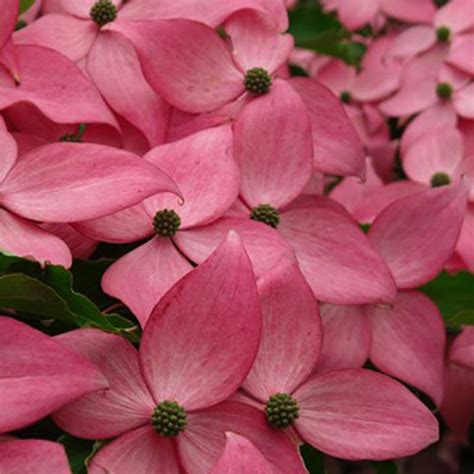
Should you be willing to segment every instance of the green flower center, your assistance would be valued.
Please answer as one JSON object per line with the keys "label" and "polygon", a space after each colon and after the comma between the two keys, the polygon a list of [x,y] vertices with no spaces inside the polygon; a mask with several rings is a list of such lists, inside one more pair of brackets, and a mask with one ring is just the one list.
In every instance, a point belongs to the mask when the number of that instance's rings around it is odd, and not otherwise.
{"label": "green flower center", "polygon": [[440,8],[447,4],[450,1],[448,0],[433,0],[434,5],[438,8]]}
{"label": "green flower center", "polygon": [[436,33],[438,41],[442,42],[446,42],[450,40],[451,34],[451,30],[446,26],[441,26],[437,29]]}
{"label": "green flower center", "polygon": [[261,204],[258,206],[253,208],[250,213],[250,219],[266,224],[274,228],[276,228],[280,222],[280,218],[279,211],[271,205],[267,204]]}
{"label": "green flower center", "polygon": [[103,26],[106,24],[115,20],[117,16],[117,9],[111,0],[98,0],[92,7],[90,11],[90,16],[99,26]]}
{"label": "green flower center", "polygon": [[265,413],[268,423],[275,428],[285,428],[293,424],[299,416],[299,407],[297,401],[290,395],[286,393],[276,393],[269,398],[265,407]]}
{"label": "green flower center", "polygon": [[340,100],[344,103],[349,103],[352,101],[352,97],[350,92],[345,90],[340,93]]}
{"label": "green flower center", "polygon": [[452,85],[446,82],[442,82],[437,85],[436,92],[439,98],[445,100],[451,98],[453,92],[453,88]]}
{"label": "green flower center", "polygon": [[250,92],[256,94],[263,94],[268,92],[272,84],[272,79],[268,72],[265,69],[256,67],[251,69],[246,72],[244,81],[245,89]]}
{"label": "green flower center", "polygon": [[449,175],[443,172],[438,172],[433,175],[431,179],[431,186],[434,187],[439,187],[447,185],[449,185],[451,182]]}
{"label": "green flower center", "polygon": [[176,401],[165,400],[157,405],[154,410],[152,416],[152,425],[156,432],[161,435],[167,437],[175,437],[184,430],[187,424],[187,414],[183,407],[178,404]]}
{"label": "green flower center", "polygon": [[174,210],[168,209],[162,209],[156,213],[153,222],[153,226],[156,234],[162,237],[170,237],[175,235],[181,224],[181,220],[178,214]]}

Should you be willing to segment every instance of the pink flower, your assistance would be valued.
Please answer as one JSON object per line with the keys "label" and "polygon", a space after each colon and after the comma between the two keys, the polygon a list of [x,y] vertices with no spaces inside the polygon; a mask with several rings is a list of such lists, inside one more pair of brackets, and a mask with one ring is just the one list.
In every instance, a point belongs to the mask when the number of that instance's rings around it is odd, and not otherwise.
{"label": "pink flower", "polygon": [[[438,429],[436,419],[424,405],[405,388],[388,377],[363,369],[329,371],[318,375],[313,375],[321,345],[321,330],[317,302],[301,274],[292,262],[284,262],[259,282],[258,287],[262,307],[263,325],[262,338],[259,351],[252,369],[243,385],[243,390],[253,398],[246,401],[264,411],[268,424],[285,432],[290,436],[296,436],[330,455],[346,459],[387,459],[411,454],[438,440]],[[295,295],[299,296],[295,306]]]}
{"label": "pink flower", "polygon": [[208,472],[217,461],[225,445],[225,432],[231,431],[249,438],[272,464],[285,466],[288,472],[303,472],[295,447],[280,433],[273,433],[254,408],[235,402],[224,401],[238,389],[251,367],[260,343],[261,318],[255,279],[250,262],[238,235],[232,231],[209,259],[179,281],[156,306],[145,328],[138,353],[130,343],[119,337],[94,330],[79,330],[57,337],[60,341],[97,363],[111,384],[110,389],[92,396],[87,396],[57,412],[54,419],[64,430],[87,439],[119,437],[100,451],[92,460],[89,473],[94,474],[107,470],[117,474],[133,472],[139,474],[153,472],[179,473],[181,464],[186,471],[198,474]]}
{"label": "pink flower", "polygon": [[[2,416],[0,420],[0,433],[4,433],[28,426],[83,395],[106,388],[108,384],[98,369],[85,358],[68,349],[52,338],[18,321],[2,316],[0,320],[0,404],[2,408]],[[0,442],[0,452],[6,446]],[[0,455],[0,467],[2,458]]]}

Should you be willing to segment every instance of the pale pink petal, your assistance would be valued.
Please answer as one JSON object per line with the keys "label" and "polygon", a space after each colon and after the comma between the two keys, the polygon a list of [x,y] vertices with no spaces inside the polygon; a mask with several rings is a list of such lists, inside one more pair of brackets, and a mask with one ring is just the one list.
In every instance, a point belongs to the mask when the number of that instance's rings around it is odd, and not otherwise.
{"label": "pale pink petal", "polygon": [[294,78],[289,81],[292,87],[298,92],[306,106],[310,117],[312,129],[314,146],[314,164],[315,170],[336,175],[354,175],[363,177],[365,171],[364,152],[362,144],[339,99],[325,87],[315,81],[304,78]]}
{"label": "pale pink petal", "polygon": [[111,265],[105,273],[102,279],[102,288],[106,293],[119,299],[127,305],[139,320],[141,325],[144,326],[153,308],[160,299],[177,281],[191,270],[192,266],[177,250],[170,239],[156,237],[125,255]]}
{"label": "pale pink petal", "polygon": [[196,263],[201,263],[216,249],[229,230],[235,230],[240,236],[251,261],[256,277],[260,277],[269,271],[283,258],[294,258],[293,253],[283,237],[276,231],[267,225],[251,220],[246,215],[246,218],[224,217],[214,223],[206,226],[180,232],[175,235],[174,240],[181,251],[191,260]]}
{"label": "pale pink petal", "polygon": [[456,91],[453,97],[453,106],[457,113],[461,116],[468,119],[474,119],[474,82],[471,82],[460,90]]}
{"label": "pale pink petal", "polygon": [[414,3],[413,0],[379,0],[381,10],[387,15],[406,22],[415,23],[431,23],[436,11],[436,8],[432,0],[416,0]]}
{"label": "pale pink petal", "polygon": [[224,451],[216,464],[212,469],[209,474],[247,474],[251,472],[254,474],[275,474],[279,471],[267,461],[256,447],[246,438],[233,433],[226,433],[226,442]]}
{"label": "pale pink petal", "polygon": [[0,251],[10,254],[25,258],[34,259],[43,264],[48,263],[59,265],[69,268],[72,263],[72,257],[69,249],[65,242],[58,237],[42,229],[31,222],[13,214],[4,209],[0,209]]}
{"label": "pale pink petal", "polygon": [[318,82],[329,88],[334,94],[338,95],[343,91],[351,92],[353,83],[357,73],[355,68],[338,59],[332,59],[329,63],[325,65],[319,70],[315,76]]}
{"label": "pale pink petal", "polygon": [[[62,10],[66,13],[80,17],[90,19],[89,14],[92,7],[96,2],[96,0],[59,0],[60,4],[59,5]],[[111,0],[116,6],[120,6],[120,0]]]}
{"label": "pale pink petal", "polygon": [[454,38],[446,61],[450,64],[473,76],[474,74],[474,59],[472,54],[474,50],[474,34],[467,34],[465,35],[460,35]]}
{"label": "pale pink petal", "polygon": [[13,35],[15,44],[32,44],[54,49],[75,62],[87,56],[99,32],[99,27],[94,21],[77,18],[73,16],[60,14],[49,14],[41,17],[26,27],[18,31]]}
{"label": "pale pink petal", "polygon": [[381,67],[362,70],[355,79],[352,90],[352,94],[355,99],[364,102],[371,102],[383,99],[394,92],[398,89],[400,80],[398,75],[393,68]]}
{"label": "pale pink petal", "polygon": [[341,206],[327,198],[321,197],[312,197],[294,205],[281,214],[281,222],[278,228],[295,251],[301,269],[317,298],[324,302],[339,304],[379,303],[389,301],[394,298],[395,290],[393,279],[383,261],[370,244],[358,225]]}
{"label": "pale pink petal", "polygon": [[442,172],[452,177],[455,170],[461,162],[463,155],[463,139],[461,133],[455,128],[449,129],[443,128],[443,130],[439,129],[426,134],[419,140],[413,143],[407,150],[403,158],[403,168],[408,177],[413,180],[419,182],[429,184],[434,174]]}
{"label": "pale pink petal", "polygon": [[232,204],[236,200],[239,190],[239,170],[233,158],[232,139],[233,139],[230,125],[224,125],[199,132],[175,142],[157,147],[145,155],[145,159],[163,171],[175,181],[179,187],[184,203],[171,193],[157,195],[145,200],[143,204],[152,220],[157,211],[165,208],[174,210],[180,216],[181,222],[180,230],[209,223],[220,217]]}
{"label": "pale pink petal", "polygon": [[[283,260],[274,270],[260,279],[258,286],[263,319],[262,336],[258,354],[251,371],[242,387],[254,397],[264,402],[272,395],[279,392],[291,393],[312,373],[318,357],[322,339],[322,332],[317,301],[296,264],[291,261]],[[298,299],[298,304],[294,304],[296,294]]]}
{"label": "pale pink petal", "polygon": [[453,33],[458,33],[474,26],[474,6],[470,0],[454,0],[456,1],[449,2],[444,6],[438,10],[434,18],[434,25],[437,27],[445,26],[450,28]]}
{"label": "pale pink petal", "polygon": [[150,422],[152,413],[156,404],[146,386],[140,372],[137,351],[125,338],[94,329],[81,329],[60,335],[54,338],[72,351],[86,358],[98,367],[110,385],[106,390],[89,394],[65,406],[54,414],[54,420],[62,429],[75,436],[93,439],[114,437]]}
{"label": "pale pink petal", "polygon": [[445,330],[442,317],[436,305],[428,298],[420,292],[408,291],[398,292],[397,298],[392,307],[386,308],[372,306],[367,309],[372,325],[372,343],[370,351],[370,359],[378,369],[387,374],[403,381],[427,393],[438,406],[441,402],[443,391],[443,371],[445,336]]}
{"label": "pale pink petal", "polygon": [[241,436],[245,436],[261,453],[271,465],[279,468],[282,472],[294,474],[302,474],[306,473],[299,455],[297,447],[283,431],[271,428],[265,418],[263,411],[243,403],[229,401],[188,415],[189,423],[186,429],[177,439],[180,458],[187,471],[196,474],[207,474],[216,463],[224,451],[226,439],[225,433],[231,431]]}
{"label": "pale pink petal", "polygon": [[234,14],[227,21],[224,26],[226,33],[230,36],[233,49],[233,55],[238,65],[245,71],[257,67],[266,69],[270,74],[277,70],[281,65],[287,61],[290,53],[294,46],[294,41],[292,36],[288,34],[281,35],[275,28],[271,18],[264,16],[253,10],[243,10]]}
{"label": "pale pink petal", "polygon": [[450,358],[451,362],[461,365],[467,368],[474,369],[474,328],[470,327],[465,327],[460,335],[456,337],[450,349]]}
{"label": "pale pink petal", "polygon": [[363,369],[345,369],[325,372],[312,378],[293,394],[300,407],[300,415],[295,424],[298,431],[307,442],[326,453],[339,458],[354,460],[363,459],[374,459],[379,460],[396,458],[413,454],[438,440],[438,422],[429,409],[407,389],[399,383],[381,374]]}
{"label": "pale pink petal", "polygon": [[403,289],[417,287],[427,282],[438,274],[452,254],[458,238],[466,208],[468,191],[465,185],[461,184],[429,189],[396,201],[384,209],[375,220],[370,229],[368,235],[371,242],[386,261],[395,279],[398,288]]}
{"label": "pale pink petal", "polygon": [[88,474],[148,474],[152,473],[167,474],[181,474],[179,463],[173,439],[158,435],[150,424],[134,430],[130,431],[104,447],[93,457],[88,467]]}
{"label": "pale pink petal", "polygon": [[[151,22],[121,22],[113,27],[129,38],[135,47],[141,62],[144,74],[151,86],[173,105],[187,112],[204,112],[212,110],[234,99],[244,91],[243,75],[234,64],[230,52],[215,30],[197,22],[186,20],[158,20]],[[153,43],[153,48],[148,47]]]}
{"label": "pale pink petal", "polygon": [[320,356],[316,367],[318,372],[334,369],[357,368],[362,367],[368,358],[371,339],[371,331],[370,322],[367,317],[366,312],[366,306],[361,305],[355,306],[337,306],[325,304],[321,306],[321,317],[323,325],[323,344]]}
{"label": "pale pink petal", "polygon": [[118,128],[115,119],[95,88],[74,63],[59,53],[50,49],[33,45],[21,45],[16,47],[16,51],[20,64],[20,84],[16,85],[11,78],[9,83],[3,80],[0,72],[0,108],[3,109],[20,102],[31,103],[39,109],[51,120],[61,123],[101,123],[110,125]]}
{"label": "pale pink petal", "polygon": [[1,193],[1,205],[25,217],[47,222],[74,222],[104,216],[136,204],[145,198],[158,192],[170,192],[179,193],[175,184],[168,176],[155,167],[133,154],[110,147],[82,143],[76,144],[58,143],[41,147],[24,156],[12,169],[0,187]]}
{"label": "pale pink petal", "polygon": [[297,93],[284,81],[279,80],[273,85],[270,93],[256,99],[246,106],[238,116],[234,128],[234,154],[241,171],[241,196],[250,208],[263,204],[269,204],[277,208],[283,207],[299,195],[311,176],[313,151],[310,124],[303,102]]}
{"label": "pale pink petal", "polygon": [[0,130],[0,148],[1,152],[0,171],[0,183],[4,179],[10,170],[13,166],[17,158],[18,153],[18,149],[17,144],[15,140],[12,135],[5,130]]}
{"label": "pale pink petal", "polygon": [[0,432],[7,432],[24,427],[46,416],[67,403],[88,393],[108,387],[107,382],[97,368],[87,360],[71,351],[54,339],[24,324],[10,318],[0,317],[0,349],[1,353],[0,374],[0,392],[2,411],[0,423]]}
{"label": "pale pink petal", "polygon": [[250,262],[238,234],[230,231],[225,240],[208,259],[177,283],[155,307],[145,328],[140,347],[141,368],[156,401],[175,400],[187,410],[193,410],[210,406],[224,400],[237,390],[251,368],[259,346],[262,322],[255,279]]}
{"label": "pale pink petal", "polygon": [[63,445],[49,441],[41,440],[12,440],[14,439],[0,442],[0,472],[11,474],[70,474],[70,469],[68,460]]}
{"label": "pale pink petal", "polygon": [[401,58],[409,58],[427,50],[437,42],[435,29],[431,26],[425,25],[419,25],[407,29],[403,31],[398,35],[387,53],[388,55]]}
{"label": "pale pink petal", "polygon": [[112,109],[126,119],[141,131],[146,137],[151,147],[163,143],[170,116],[170,107],[147,83],[141,71],[139,60],[130,42],[121,35],[113,32],[103,32],[97,38],[87,60],[87,70],[92,80]]}
{"label": "pale pink petal", "polygon": [[356,30],[371,22],[379,9],[379,0],[366,0],[363,2],[359,2],[356,0],[344,0],[339,5],[338,14],[341,21],[349,30]]}

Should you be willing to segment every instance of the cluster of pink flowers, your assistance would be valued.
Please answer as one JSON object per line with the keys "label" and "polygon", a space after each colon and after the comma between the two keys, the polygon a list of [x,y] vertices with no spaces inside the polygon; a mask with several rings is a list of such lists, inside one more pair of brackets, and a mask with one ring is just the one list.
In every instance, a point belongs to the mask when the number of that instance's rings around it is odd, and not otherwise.
{"label": "cluster of pink flowers", "polygon": [[[378,35],[366,41],[367,51],[359,71],[336,59],[296,49],[288,28],[287,2],[280,0],[38,0],[18,19],[18,0],[0,0],[0,252],[69,268],[73,258],[89,259],[101,241],[113,244],[141,243],[115,261],[102,276],[102,290],[129,308],[143,330],[138,348],[121,336],[93,328],[81,328],[52,337],[0,312],[0,473],[65,474],[71,472],[62,446],[49,440],[19,439],[12,433],[50,415],[61,430],[75,437],[105,441],[87,465],[89,474],[144,474],[305,473],[298,447],[304,442],[336,458],[382,460],[412,455],[438,440],[439,428],[435,415],[404,383],[428,395],[457,437],[465,437],[474,409],[474,330],[468,329],[449,342],[439,308],[417,289],[445,270],[474,269],[474,58],[474,17],[472,0],[454,0],[437,9],[431,0],[419,1],[416,9],[406,0],[354,0],[324,1],[354,31],[370,22]],[[299,63],[311,77],[290,77],[289,63]],[[396,116],[401,138],[389,135],[388,118]],[[393,171],[398,159],[407,178],[398,181]],[[371,224],[367,233],[358,224]]]}

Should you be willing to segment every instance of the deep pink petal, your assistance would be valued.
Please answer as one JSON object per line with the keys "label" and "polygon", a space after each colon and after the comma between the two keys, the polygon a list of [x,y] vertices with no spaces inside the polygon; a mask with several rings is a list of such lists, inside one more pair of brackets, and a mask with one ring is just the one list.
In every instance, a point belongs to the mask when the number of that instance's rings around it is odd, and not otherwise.
{"label": "deep pink petal", "polygon": [[418,0],[414,2],[411,0],[380,0],[380,7],[385,14],[403,21],[413,23],[431,23],[436,11],[436,8],[432,0]]}
{"label": "deep pink petal", "polygon": [[225,433],[230,431],[239,435],[244,436],[256,447],[272,466],[279,468],[282,472],[294,474],[302,474],[306,472],[299,456],[297,446],[293,444],[284,432],[271,428],[267,422],[262,411],[243,403],[235,402],[226,402],[188,415],[189,423],[186,429],[177,439],[180,458],[187,471],[196,474],[207,474],[216,463],[224,450],[226,439]]}
{"label": "deep pink petal", "polygon": [[430,25],[419,25],[407,29],[401,32],[396,38],[388,51],[388,55],[400,58],[410,58],[427,50],[437,42],[435,29]]}
{"label": "deep pink petal", "polygon": [[54,442],[42,440],[20,440],[14,439],[0,442],[0,472],[11,474],[70,474],[70,469],[68,460],[63,445]]}
{"label": "deep pink petal", "polygon": [[474,34],[466,34],[464,35],[460,35],[454,38],[446,61],[450,64],[473,76],[474,74],[474,61],[472,57],[472,54],[474,46]]}
{"label": "deep pink petal", "polygon": [[292,87],[298,92],[306,106],[310,117],[312,129],[314,146],[314,164],[315,170],[336,175],[354,175],[362,177],[365,171],[364,152],[362,144],[339,99],[325,87],[315,81],[303,78],[294,78],[289,81]]}
{"label": "deep pink petal", "polygon": [[474,83],[471,82],[460,90],[455,93],[453,97],[453,106],[457,113],[462,117],[469,119],[474,119]]}
{"label": "deep pink petal", "polygon": [[467,368],[474,369],[474,328],[470,327],[465,327],[460,335],[456,337],[450,349],[450,359],[453,363],[461,365]]}
{"label": "deep pink petal", "polygon": [[472,235],[474,235],[474,204],[470,203],[466,212],[463,224],[459,238],[456,247],[456,251],[462,259],[467,268],[472,272],[474,272],[474,247],[472,244]]}
{"label": "deep pink petal", "polygon": [[142,371],[157,402],[167,399],[175,400],[189,410],[207,407],[224,400],[237,390],[249,371],[257,354],[262,324],[256,284],[251,265],[239,236],[234,232],[230,232],[225,240],[209,258],[181,280],[169,291],[152,312],[141,341],[140,352]]}
{"label": "deep pink petal", "polygon": [[398,288],[414,288],[427,282],[437,274],[452,254],[459,235],[466,207],[468,190],[464,184],[460,184],[429,189],[396,201],[384,209],[375,220],[368,234],[370,240],[386,261],[395,279]]}
{"label": "deep pink petal", "polygon": [[119,299],[127,305],[139,320],[141,325],[144,326],[154,307],[160,299],[179,279],[192,270],[192,266],[177,250],[170,239],[156,237],[122,257],[109,267],[102,278],[102,288],[106,293]]}
{"label": "deep pink petal", "polygon": [[8,42],[14,29],[17,20],[18,12],[18,3],[15,1],[7,0],[2,2],[2,14],[0,18],[0,49]]}
{"label": "deep pink petal", "polygon": [[103,216],[131,206],[156,193],[165,191],[178,193],[175,183],[159,169],[130,153],[110,147],[83,143],[77,144],[58,143],[41,147],[24,156],[12,169],[1,186],[1,202],[5,207],[25,217],[48,222],[74,222]]}
{"label": "deep pink petal", "polygon": [[113,32],[103,32],[98,37],[87,60],[87,70],[92,80],[112,109],[125,118],[143,133],[152,147],[163,143],[170,116],[170,107],[147,83],[141,71],[139,60],[130,42],[121,35]]}
{"label": "deep pink petal", "polygon": [[[317,361],[322,340],[322,332],[317,301],[296,264],[291,261],[283,260],[274,270],[260,279],[258,285],[263,321],[262,336],[258,354],[251,371],[243,384],[243,388],[256,398],[264,402],[272,395],[279,392],[291,393],[311,374]],[[298,299],[298,305],[294,304],[296,294]]]}
{"label": "deep pink petal", "polygon": [[[224,42],[214,30],[202,24],[187,20],[157,20],[152,22],[122,22],[113,26],[130,39],[135,47],[141,62],[144,74],[151,86],[173,105],[188,112],[204,112],[212,110],[234,99],[244,91],[243,76],[233,62],[231,55]],[[153,49],[149,48],[150,42],[154,45]]]}
{"label": "deep pink petal", "polygon": [[425,392],[439,405],[443,394],[443,367],[445,336],[445,330],[442,317],[434,303],[420,292],[406,291],[399,292],[393,307],[385,308],[372,306],[367,309],[372,325],[372,342],[370,352],[370,358],[377,368],[389,375],[397,378]]}
{"label": "deep pink petal", "polygon": [[251,208],[266,203],[280,209],[299,195],[311,176],[313,151],[310,124],[303,101],[287,82],[278,80],[273,86],[270,93],[256,99],[246,106],[238,116],[234,128],[235,139],[234,144],[235,158],[241,170],[241,194],[243,199]]}
{"label": "deep pink petal", "polygon": [[301,270],[317,297],[321,301],[336,304],[355,304],[385,302],[394,298],[395,286],[391,275],[382,259],[370,244],[358,225],[342,207],[330,199],[322,197],[307,197],[281,214],[281,221],[278,228],[295,251]]}
{"label": "deep pink petal", "polygon": [[300,415],[295,424],[298,431],[308,443],[330,455],[345,459],[374,459],[379,460],[395,458],[413,454],[438,440],[438,422],[429,409],[401,384],[381,374],[363,369],[345,369],[325,372],[314,377],[293,394],[300,406]]}
{"label": "deep pink petal", "polygon": [[366,0],[363,2],[358,2],[354,0],[344,0],[339,5],[338,13],[341,21],[345,26],[351,30],[355,30],[360,28],[371,22],[374,18],[379,8],[379,0]]}
{"label": "deep pink petal", "polygon": [[71,351],[50,337],[24,324],[9,318],[0,317],[0,349],[1,353],[0,376],[0,392],[2,411],[0,423],[0,432],[8,432],[28,425],[51,413],[72,400],[91,392],[106,388],[107,382],[97,368],[87,360]]}
{"label": "deep pink petal", "polygon": [[13,166],[17,158],[18,153],[18,149],[17,144],[12,135],[5,130],[0,130],[0,148],[1,152],[0,171],[0,182],[3,180]]}
{"label": "deep pink petal", "polygon": [[149,423],[155,404],[150,393],[147,388],[140,372],[137,350],[128,341],[121,337],[93,329],[79,329],[54,338],[71,350],[86,358],[99,368],[110,385],[106,390],[89,394],[65,406],[54,414],[54,420],[64,431],[82,438],[111,438],[143,425]]}
{"label": "deep pink petal", "polygon": [[117,474],[148,474],[152,473],[167,474],[180,474],[181,472],[173,439],[158,435],[152,428],[151,424],[129,432],[123,435],[100,450],[92,459],[88,467],[88,474],[106,474],[110,473]]}
{"label": "deep pink petal", "polygon": [[334,369],[357,368],[362,367],[368,358],[371,339],[371,330],[370,323],[366,314],[366,306],[361,305],[355,306],[337,306],[325,304],[321,306],[321,317],[323,325],[323,344],[320,356],[316,367],[318,372]]}
{"label": "deep pink petal", "polygon": [[175,195],[169,193],[156,195],[146,200],[143,204],[152,220],[157,211],[165,208],[174,210],[180,216],[182,229],[203,225],[216,220],[229,208],[236,199],[239,191],[239,170],[233,159],[232,138],[232,132],[229,124],[224,126],[207,129],[175,142],[157,147],[145,155],[145,159],[163,171],[176,182],[183,197],[184,203],[180,201]]}

